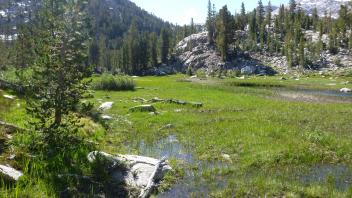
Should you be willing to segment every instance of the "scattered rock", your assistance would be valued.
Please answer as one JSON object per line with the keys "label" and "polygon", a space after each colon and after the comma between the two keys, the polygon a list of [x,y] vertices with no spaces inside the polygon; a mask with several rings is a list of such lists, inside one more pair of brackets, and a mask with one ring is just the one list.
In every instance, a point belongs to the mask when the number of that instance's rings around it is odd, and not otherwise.
{"label": "scattered rock", "polygon": [[352,89],[347,88],[343,88],[339,90],[341,91],[339,92],[347,93],[352,92]]}
{"label": "scattered rock", "polygon": [[105,120],[111,120],[113,118],[111,116],[107,115],[102,115],[101,118]]}
{"label": "scattered rock", "polygon": [[154,106],[152,105],[138,105],[140,106],[136,106],[129,109],[130,112],[156,112],[156,110]]}
{"label": "scattered rock", "polygon": [[112,108],[113,102],[106,102],[102,104],[101,104],[99,108],[97,109],[104,111],[104,110],[108,110]]}
{"label": "scattered rock", "polygon": [[[165,160],[160,160],[152,158],[142,156],[130,155],[111,155],[103,152],[95,151],[88,154],[88,160],[92,163],[96,161],[97,157],[103,158],[109,162],[109,167],[106,167],[111,169],[111,176],[114,183],[124,183],[128,186],[140,190],[142,193],[151,182],[161,181],[166,173],[172,169]],[[116,166],[123,164],[125,168],[119,168]]]}
{"label": "scattered rock", "polygon": [[15,96],[9,95],[3,95],[4,98],[12,100],[16,97]]}
{"label": "scattered rock", "polygon": [[170,129],[174,127],[172,124],[168,124],[164,126],[159,129],[159,131],[166,129]]}
{"label": "scattered rock", "polygon": [[241,69],[241,74],[247,75],[251,75],[255,74],[256,70],[256,68],[252,66],[245,66],[245,67]]}
{"label": "scattered rock", "polygon": [[10,182],[14,182],[18,181],[18,180],[23,174],[23,173],[9,166],[0,165],[0,175],[6,180]]}
{"label": "scattered rock", "polygon": [[227,154],[223,154],[221,155],[223,159],[230,162],[231,160],[232,162],[231,157],[231,156]]}

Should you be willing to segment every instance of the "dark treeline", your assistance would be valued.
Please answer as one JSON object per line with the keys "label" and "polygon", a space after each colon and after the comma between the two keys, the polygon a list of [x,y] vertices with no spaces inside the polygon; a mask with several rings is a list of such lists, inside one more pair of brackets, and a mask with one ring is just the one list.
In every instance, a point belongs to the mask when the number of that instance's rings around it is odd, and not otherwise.
{"label": "dark treeline", "polygon": [[[171,24],[143,10],[130,1],[124,0],[105,1],[99,0],[90,0],[87,9],[89,24],[88,29],[91,38],[88,50],[88,64],[94,67],[96,72],[104,72],[134,74],[138,74],[142,71],[168,63],[176,43],[185,37],[196,32],[199,27],[194,24],[192,19],[189,25],[179,26]],[[36,20],[35,13],[32,13],[30,18],[24,17],[21,21],[29,20],[29,22],[19,24],[18,22],[21,17],[16,16],[14,19],[8,19],[7,26],[1,26],[0,29],[16,26],[17,39],[0,42],[0,50],[4,53],[0,58],[0,67],[11,65],[23,67],[30,64],[30,58],[32,55],[32,28]],[[12,6],[10,4],[4,4],[4,8]],[[8,35],[14,34],[14,32],[9,32]]]}
{"label": "dark treeline", "polygon": [[[261,0],[259,0],[257,8],[249,12],[246,11],[244,2],[242,4],[240,13],[232,16],[226,5],[217,12],[212,8],[214,7],[210,1],[208,7],[208,15],[206,25],[208,32],[208,40],[210,44],[215,43],[217,49],[221,55],[224,61],[229,59],[228,55],[241,50],[258,52],[270,54],[283,55],[287,57],[288,65],[291,67],[297,66],[306,67],[314,67],[320,60],[320,54],[326,50],[333,54],[338,53],[340,49],[352,49],[352,34],[351,29],[352,19],[351,6],[341,6],[339,13],[339,17],[335,19],[331,17],[331,13],[326,12],[324,17],[319,17],[317,9],[314,10],[312,15],[306,14],[298,4],[294,0],[290,0],[289,6],[280,5],[278,16],[271,15],[273,10],[270,1],[268,5],[264,6]],[[319,34],[318,42],[313,42],[305,37],[305,32],[309,30]],[[323,34],[328,35],[328,43],[323,42]],[[245,37],[243,39],[244,31],[246,31]]]}

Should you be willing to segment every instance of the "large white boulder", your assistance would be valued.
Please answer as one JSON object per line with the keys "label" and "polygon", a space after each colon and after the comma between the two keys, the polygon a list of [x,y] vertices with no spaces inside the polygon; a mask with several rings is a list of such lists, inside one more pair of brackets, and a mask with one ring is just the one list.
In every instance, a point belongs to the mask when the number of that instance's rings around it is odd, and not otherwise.
{"label": "large white boulder", "polygon": [[341,91],[339,92],[347,93],[352,92],[352,89],[347,88],[343,88],[339,90]]}
{"label": "large white boulder", "polygon": [[[99,151],[95,151],[88,154],[88,160],[92,163],[98,158],[96,157],[101,157],[109,161],[113,164],[124,164],[126,168],[122,169],[118,169],[114,168],[111,174],[113,181],[118,183],[125,182],[128,186],[133,187],[139,189],[143,189],[147,186],[150,179],[154,172],[156,167],[161,161],[157,159],[148,157],[133,155],[113,155]],[[160,171],[153,177],[157,180],[161,180],[168,171],[173,170],[166,162],[162,162]]]}
{"label": "large white boulder", "polygon": [[98,109],[101,110],[108,110],[112,108],[113,102],[104,102],[103,105],[102,103]]}
{"label": "large white boulder", "polygon": [[9,166],[1,165],[0,166],[0,175],[2,175],[6,181],[7,180],[8,180],[12,182],[16,182],[23,174],[23,173]]}

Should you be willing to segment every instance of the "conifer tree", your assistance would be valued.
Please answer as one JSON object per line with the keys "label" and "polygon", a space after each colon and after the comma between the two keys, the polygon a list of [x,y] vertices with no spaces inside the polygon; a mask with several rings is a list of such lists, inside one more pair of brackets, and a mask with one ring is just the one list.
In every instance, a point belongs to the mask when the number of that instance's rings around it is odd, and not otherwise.
{"label": "conifer tree", "polygon": [[191,34],[195,34],[196,32],[195,23],[194,25],[194,20],[195,19],[191,18],[190,28]]}
{"label": "conifer tree", "polygon": [[206,24],[208,32],[208,43],[211,45],[215,44],[214,43],[214,36],[215,30],[214,19],[212,7],[211,1],[209,0],[208,3],[208,14]]}
{"label": "conifer tree", "polygon": [[304,68],[306,60],[305,59],[305,54],[304,50],[305,48],[305,43],[303,38],[301,38],[299,46],[299,65],[303,68]]}
{"label": "conifer tree", "polygon": [[243,30],[245,29],[247,23],[247,19],[245,5],[242,1],[240,15],[240,29]]}
{"label": "conifer tree", "polygon": [[150,34],[149,41],[150,39],[149,46],[150,50],[148,51],[150,52],[149,59],[149,63],[150,67],[156,67],[158,63],[157,45],[157,34],[154,32]]}
{"label": "conifer tree", "polygon": [[129,59],[128,57],[129,63],[129,71],[133,73],[139,70],[138,65],[138,53],[139,47],[138,43],[139,39],[139,33],[137,27],[136,21],[134,20],[131,25],[128,32],[127,38],[127,42],[129,53],[128,51]]}
{"label": "conifer tree", "polygon": [[271,1],[269,0],[269,1],[266,12],[266,24],[270,27],[271,27],[272,19],[272,13],[273,9],[272,8]]}
{"label": "conifer tree", "polygon": [[350,32],[349,41],[349,48],[351,52],[352,50],[352,31]]}
{"label": "conifer tree", "polygon": [[264,22],[264,18],[265,12],[264,7],[262,1],[263,0],[259,0],[257,10],[257,17],[256,21],[257,19],[257,24],[259,28],[261,28]]}
{"label": "conifer tree", "polygon": [[230,43],[231,45],[233,35],[232,32],[232,18],[231,14],[228,10],[226,4],[219,12],[216,23],[217,35],[216,40],[217,48],[219,51],[224,62],[225,61],[226,61],[228,57],[227,58],[228,52],[228,47]]}
{"label": "conifer tree", "polygon": [[257,42],[256,38],[257,36],[257,31],[258,27],[257,26],[256,13],[256,9],[254,9],[252,13],[249,25],[249,30],[251,39],[255,41],[256,44]]}
{"label": "conifer tree", "polygon": [[161,40],[161,49],[160,47],[161,61],[163,63],[167,63],[169,54],[169,34],[167,29],[165,28],[164,27],[161,31],[161,36],[160,34]]}
{"label": "conifer tree", "polygon": [[312,18],[312,20],[313,30],[316,31],[318,27],[319,19],[318,11],[316,7],[313,9]]}
{"label": "conifer tree", "polygon": [[[43,158],[48,159],[58,157],[62,158],[61,161],[69,159],[69,162],[64,162],[68,166],[74,164],[74,156],[68,156],[74,151],[78,154],[77,147],[81,146],[82,140],[77,136],[78,124],[78,120],[73,112],[81,99],[87,88],[87,84],[82,80],[89,75],[90,70],[87,64],[88,36],[86,18],[83,7],[86,3],[82,0],[76,1],[50,0],[45,0],[42,5],[42,9],[39,14],[33,28],[34,50],[34,61],[31,67],[33,71],[32,77],[28,83],[28,89],[26,89],[27,112],[35,118],[32,125],[41,138],[41,142],[36,142],[35,146],[42,147],[38,149],[44,153]],[[51,165],[56,166],[54,170],[65,171],[63,169],[58,168],[58,164],[51,164],[49,159],[45,168],[50,169]]]}

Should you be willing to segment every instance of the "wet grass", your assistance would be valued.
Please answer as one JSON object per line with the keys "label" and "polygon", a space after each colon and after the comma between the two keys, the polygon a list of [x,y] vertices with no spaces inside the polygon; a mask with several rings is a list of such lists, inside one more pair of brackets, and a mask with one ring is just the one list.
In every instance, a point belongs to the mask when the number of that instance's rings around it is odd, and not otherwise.
{"label": "wet grass", "polygon": [[[200,185],[207,183],[207,195],[212,195],[220,197],[239,196],[315,196],[319,197],[336,196],[348,197],[348,188],[342,190],[336,186],[332,187],[330,192],[325,191],[329,185],[325,182],[320,182],[309,184],[299,181],[293,174],[284,174],[322,164],[328,164],[349,165],[352,159],[351,124],[350,126],[352,109],[350,104],[323,103],[319,104],[269,98],[273,95],[271,87],[281,87],[309,89],[338,89],[341,85],[333,86],[327,84],[332,80],[321,78],[306,78],[300,81],[292,80],[281,81],[279,77],[243,79],[227,79],[209,83],[194,83],[188,81],[182,76],[171,76],[169,77],[145,77],[136,79],[137,86],[143,88],[133,92],[96,92],[94,97],[109,101],[114,101],[114,107],[105,114],[122,116],[124,118],[111,121],[113,127],[107,134],[106,141],[103,145],[104,150],[111,152],[126,152],[143,153],[135,142],[143,142],[152,145],[171,134],[176,136],[181,143],[189,147],[196,160],[200,160],[213,162],[224,161],[223,154],[229,154],[231,161],[227,167],[214,170],[205,170]],[[158,103],[154,104],[159,113],[158,115],[151,115],[147,113],[129,113],[128,109],[133,106],[139,104],[131,100],[136,97],[150,99],[155,97],[162,98],[174,98],[182,100],[203,102],[204,107],[200,108],[187,107],[174,104]],[[215,183],[222,180],[227,180],[224,188],[219,188]],[[136,145],[133,149],[115,146],[120,145]],[[174,125],[171,129],[159,130],[169,124]],[[243,81],[248,82],[252,86],[239,86]],[[233,81],[240,81],[233,87]],[[340,79],[341,83],[349,79]],[[271,86],[264,86],[267,82]]]}
{"label": "wet grass", "polygon": [[[112,120],[108,121],[110,127],[97,138],[101,150],[112,153],[123,153],[144,154],[153,157],[167,155],[177,171],[177,176],[184,178],[171,187],[170,194],[161,194],[161,197],[170,197],[180,195],[181,191],[190,196],[239,197],[350,197],[352,192],[350,182],[341,184],[340,173],[350,175],[352,156],[352,128],[351,124],[352,104],[334,103],[314,103],[286,100],[275,96],[272,89],[282,88],[289,89],[338,90],[343,87],[351,88],[351,84],[342,84],[352,79],[344,78],[301,77],[299,81],[294,79],[282,80],[278,76],[270,77],[252,77],[248,79],[214,79],[197,82],[188,79],[184,76],[177,75],[166,77],[143,77],[134,79],[138,88],[134,91],[115,92],[95,91],[91,100],[96,108],[103,102],[114,102],[112,109],[106,111],[102,114],[111,116]],[[129,108],[141,104],[132,99],[137,98],[150,99],[155,98],[171,98],[186,101],[198,101],[204,103],[202,108],[166,103],[157,103],[153,104],[157,110],[158,114],[140,113],[130,113]],[[20,107],[14,104],[4,118],[8,122],[24,125],[24,106],[19,99]],[[169,185],[176,181],[168,175]],[[183,183],[192,187],[190,191],[185,189]],[[196,178],[187,178],[196,174]],[[314,168],[324,166],[331,168]],[[317,174],[320,178],[315,180]]]}

